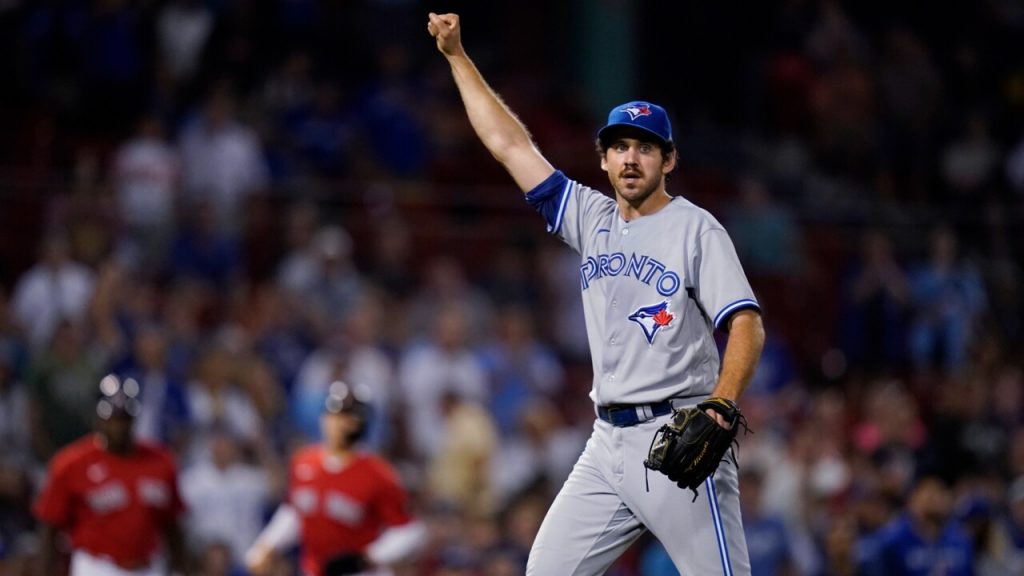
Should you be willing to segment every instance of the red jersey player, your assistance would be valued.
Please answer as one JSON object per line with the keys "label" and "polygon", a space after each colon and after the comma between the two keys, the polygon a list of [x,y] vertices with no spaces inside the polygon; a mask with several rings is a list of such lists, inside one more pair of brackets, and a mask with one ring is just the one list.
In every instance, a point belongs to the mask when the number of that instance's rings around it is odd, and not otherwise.
{"label": "red jersey player", "polygon": [[161,447],[133,440],[132,426],[139,409],[137,382],[131,379],[122,380],[114,375],[107,375],[100,382],[100,399],[97,403],[95,432],[63,448],[51,460],[45,484],[34,505],[33,511],[40,522],[44,574],[57,575],[58,533],[65,530],[70,536],[72,548],[69,576],[162,576],[168,572],[162,544],[166,544],[172,567],[183,573],[185,565],[185,554],[178,519],[184,508],[178,491],[176,465],[171,453]]}
{"label": "red jersey player", "polygon": [[247,555],[247,566],[254,575],[265,574],[275,553],[299,543],[301,569],[303,576],[338,576],[348,574],[384,574],[387,566],[410,557],[420,549],[426,538],[425,527],[411,516],[407,508],[407,496],[393,468],[380,457],[354,449],[354,444],[366,429],[370,407],[359,392],[342,382],[333,382],[328,391],[320,421],[323,443],[297,451],[291,462],[289,494],[286,502],[280,506]]}

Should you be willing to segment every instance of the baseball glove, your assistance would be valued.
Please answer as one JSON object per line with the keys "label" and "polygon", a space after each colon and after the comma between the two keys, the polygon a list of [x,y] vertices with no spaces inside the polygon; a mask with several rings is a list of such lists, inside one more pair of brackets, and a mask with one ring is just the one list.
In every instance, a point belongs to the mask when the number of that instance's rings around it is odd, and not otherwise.
{"label": "baseball glove", "polygon": [[[732,448],[740,427],[748,431],[746,420],[735,403],[728,399],[712,397],[690,408],[674,410],[672,420],[661,427],[652,440],[648,456],[644,463],[647,468],[664,473],[681,488],[689,488],[697,499],[697,489],[717,468],[724,457]],[[731,426],[726,429],[704,411],[711,409],[722,415]]]}

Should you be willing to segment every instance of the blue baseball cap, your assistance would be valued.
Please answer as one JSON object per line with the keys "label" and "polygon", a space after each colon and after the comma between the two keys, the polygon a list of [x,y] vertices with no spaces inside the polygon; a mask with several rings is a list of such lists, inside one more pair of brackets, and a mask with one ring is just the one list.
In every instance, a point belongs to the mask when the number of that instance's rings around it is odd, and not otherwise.
{"label": "blue baseball cap", "polygon": [[654,137],[663,144],[672,142],[672,129],[667,113],[661,106],[644,101],[632,101],[615,107],[609,112],[607,124],[598,131],[598,137],[603,143],[611,130],[621,127],[638,129]]}

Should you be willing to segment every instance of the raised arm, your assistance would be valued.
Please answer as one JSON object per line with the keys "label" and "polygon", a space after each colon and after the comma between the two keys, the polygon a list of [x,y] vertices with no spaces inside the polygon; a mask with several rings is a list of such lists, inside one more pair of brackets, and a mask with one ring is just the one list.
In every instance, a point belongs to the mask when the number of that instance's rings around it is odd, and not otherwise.
{"label": "raised arm", "polygon": [[427,29],[436,40],[438,49],[447,59],[473,129],[485,146],[506,169],[521,189],[526,192],[534,188],[554,172],[553,168],[536,147],[526,128],[495,92],[491,89],[465,51],[461,41],[461,28],[458,14],[430,14]]}

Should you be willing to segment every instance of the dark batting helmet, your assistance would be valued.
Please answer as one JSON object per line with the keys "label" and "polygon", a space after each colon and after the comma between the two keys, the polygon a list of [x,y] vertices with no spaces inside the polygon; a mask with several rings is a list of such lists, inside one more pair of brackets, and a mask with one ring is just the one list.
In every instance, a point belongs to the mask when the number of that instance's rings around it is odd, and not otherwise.
{"label": "dark batting helmet", "polygon": [[122,379],[114,374],[108,374],[101,379],[99,385],[99,398],[96,408],[97,417],[107,420],[117,416],[126,416],[132,418],[136,417],[142,408],[139,401],[140,387],[137,381],[132,378]]}
{"label": "dark batting helmet", "polygon": [[370,416],[371,407],[369,403],[369,395],[365,387],[352,386],[340,380],[336,380],[330,384],[324,403],[324,412],[334,414],[347,413],[355,417],[360,423],[358,430],[352,435],[351,440],[357,440],[365,433]]}

